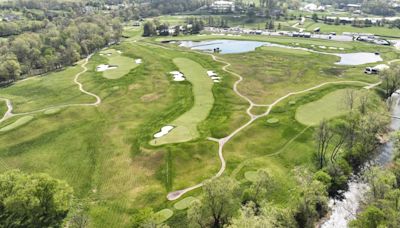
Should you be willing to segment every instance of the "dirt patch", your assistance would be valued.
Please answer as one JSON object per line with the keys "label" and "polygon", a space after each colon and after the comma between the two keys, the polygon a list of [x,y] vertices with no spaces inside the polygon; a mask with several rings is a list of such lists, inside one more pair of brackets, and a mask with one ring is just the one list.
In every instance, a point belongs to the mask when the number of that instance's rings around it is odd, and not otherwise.
{"label": "dirt patch", "polygon": [[160,98],[160,94],[156,93],[152,93],[144,95],[140,98],[142,102],[151,102],[156,100]]}

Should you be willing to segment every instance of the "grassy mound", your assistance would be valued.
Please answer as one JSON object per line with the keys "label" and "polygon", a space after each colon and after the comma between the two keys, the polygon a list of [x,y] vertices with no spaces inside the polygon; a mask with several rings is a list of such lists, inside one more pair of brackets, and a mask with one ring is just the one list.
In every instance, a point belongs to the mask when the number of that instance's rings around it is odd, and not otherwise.
{"label": "grassy mound", "polygon": [[52,115],[60,112],[61,110],[61,108],[54,108],[46,110],[44,112],[45,115]]}
{"label": "grassy mound", "polygon": [[117,65],[117,68],[104,71],[103,76],[108,79],[118,79],[129,73],[131,70],[138,66],[133,59],[122,55],[123,54],[118,52],[114,49],[108,49],[106,50],[101,52],[102,55],[108,59],[108,64],[111,65]]}
{"label": "grassy mound", "polygon": [[164,209],[160,211],[155,214],[157,223],[159,224],[162,223],[167,220],[171,217],[172,217],[173,213],[173,211],[169,209]]}
{"label": "grassy mound", "polygon": [[174,204],[174,208],[178,210],[183,210],[188,208],[192,202],[196,200],[196,198],[191,196],[190,196],[188,197],[187,197]]}
{"label": "grassy mound", "polygon": [[20,118],[13,123],[6,126],[0,129],[0,132],[5,132],[10,131],[26,124],[31,121],[34,117],[32,116],[25,116]]}
{"label": "grassy mound", "polygon": [[[319,124],[324,118],[328,120],[345,114],[349,111],[346,107],[345,102],[346,93],[349,91],[346,89],[341,89],[336,91],[335,91],[326,95],[320,99],[316,101],[308,103],[299,107],[296,111],[295,117],[297,121],[305,125],[311,126]],[[359,91],[356,96],[360,95]]]}
{"label": "grassy mound", "polygon": [[193,87],[192,89],[194,97],[194,104],[192,108],[172,122],[167,125],[176,126],[171,132],[161,138],[153,140],[149,143],[152,145],[159,145],[171,143],[185,142],[197,138],[199,135],[197,128],[198,124],[207,118],[213,106],[214,100],[212,91],[213,83],[211,79],[207,75],[206,69],[205,69],[198,63],[186,58],[176,58],[172,60],[178,67],[180,71],[184,74]]}

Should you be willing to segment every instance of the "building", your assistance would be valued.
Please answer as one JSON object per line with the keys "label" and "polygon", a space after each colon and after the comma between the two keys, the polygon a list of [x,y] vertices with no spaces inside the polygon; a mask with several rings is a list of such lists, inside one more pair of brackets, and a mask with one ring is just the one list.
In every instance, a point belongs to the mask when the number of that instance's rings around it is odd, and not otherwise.
{"label": "building", "polygon": [[217,1],[213,2],[211,6],[210,7],[211,11],[215,13],[223,13],[234,12],[235,10],[235,3],[230,1],[220,0],[221,1]]}

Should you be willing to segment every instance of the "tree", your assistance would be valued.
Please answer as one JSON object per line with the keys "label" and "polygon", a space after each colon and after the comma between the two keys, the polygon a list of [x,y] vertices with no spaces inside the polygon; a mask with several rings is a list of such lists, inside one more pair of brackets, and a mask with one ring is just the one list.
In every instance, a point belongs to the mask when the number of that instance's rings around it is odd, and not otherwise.
{"label": "tree", "polygon": [[322,169],[326,163],[326,157],[328,149],[329,144],[333,137],[334,136],[332,132],[330,126],[329,128],[328,123],[326,120],[322,120],[318,128],[316,134],[315,138],[316,136],[317,149],[315,154],[319,169]]}
{"label": "tree", "polygon": [[143,36],[146,37],[157,35],[155,26],[153,22],[149,21],[148,21],[144,24],[143,31]]}
{"label": "tree", "polygon": [[258,171],[257,172],[257,180],[253,181],[249,188],[245,191],[244,196],[244,200],[245,202],[252,201],[256,203],[258,205],[260,205],[262,200],[265,199],[266,194],[272,189],[273,185],[273,180],[272,178],[266,170],[260,170]]}
{"label": "tree", "polygon": [[315,179],[307,169],[301,167],[297,167],[294,171],[297,181],[299,185],[299,191],[301,192],[298,204],[297,209],[294,216],[296,220],[299,227],[314,227],[316,221],[323,217],[327,213],[328,209],[328,199],[326,191],[326,186],[321,182]]}
{"label": "tree", "polygon": [[312,19],[314,22],[318,22],[318,16],[315,12],[314,14],[313,12]]}
{"label": "tree", "polygon": [[203,187],[203,198],[199,201],[194,202],[191,206],[188,211],[188,219],[193,226],[198,227],[207,227],[209,226],[217,228],[223,227],[229,220],[237,210],[239,206],[239,199],[238,184],[235,180],[225,177],[221,177],[206,181]]}
{"label": "tree", "polygon": [[50,177],[44,174],[26,174],[14,169],[0,175],[0,227],[59,227],[70,210],[72,202],[72,189],[66,183]]}

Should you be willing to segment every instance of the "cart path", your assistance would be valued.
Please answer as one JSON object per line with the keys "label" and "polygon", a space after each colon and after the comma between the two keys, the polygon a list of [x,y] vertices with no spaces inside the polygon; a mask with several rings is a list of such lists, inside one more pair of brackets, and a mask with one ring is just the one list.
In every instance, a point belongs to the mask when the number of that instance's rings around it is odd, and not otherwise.
{"label": "cart path", "polygon": [[90,59],[92,55],[89,55],[88,57],[84,59],[82,64],[81,66],[83,70],[76,74],[74,78],[73,82],[78,85],[78,89],[83,93],[93,97],[97,100],[96,101],[92,103],[71,104],[59,105],[52,106],[45,108],[33,111],[20,113],[13,113],[13,106],[11,100],[10,100],[6,98],[0,98],[0,100],[2,100],[6,102],[8,109],[7,111],[0,120],[0,124],[1,123],[10,118],[14,116],[19,116],[33,114],[45,111],[50,109],[59,108],[69,107],[80,106],[98,106],[102,101],[100,97],[99,96],[84,89],[83,84],[79,82],[79,80],[80,76],[86,72],[87,72],[88,68],[86,66]]}
{"label": "cart path", "polygon": [[[225,64],[222,68],[222,70],[228,73],[235,75],[238,79],[234,84],[233,89],[236,94],[241,97],[249,103],[249,106],[246,111],[250,118],[248,122],[238,128],[229,135],[221,139],[207,138],[212,141],[217,142],[219,146],[218,150],[218,154],[221,164],[220,169],[217,174],[210,178],[212,179],[220,177],[224,173],[226,166],[226,162],[223,155],[223,149],[226,143],[228,142],[236,135],[251,124],[258,119],[269,115],[273,107],[282,101],[291,96],[309,92],[313,90],[318,89],[327,85],[336,84],[360,84],[365,85],[364,89],[371,89],[381,84],[380,82],[374,84],[368,83],[361,81],[338,81],[326,82],[304,90],[289,93],[279,98],[270,104],[256,104],[252,102],[249,98],[242,94],[238,91],[237,87],[244,78],[240,75],[227,69],[227,68],[232,65],[228,62],[218,59],[214,54],[210,54],[214,61],[216,61]],[[202,187],[204,182],[195,185],[184,189],[171,192],[167,195],[167,199],[171,201],[178,199],[186,193],[196,189]],[[251,113],[251,109],[257,106],[262,106],[269,107],[265,113],[259,115],[255,115]]]}

